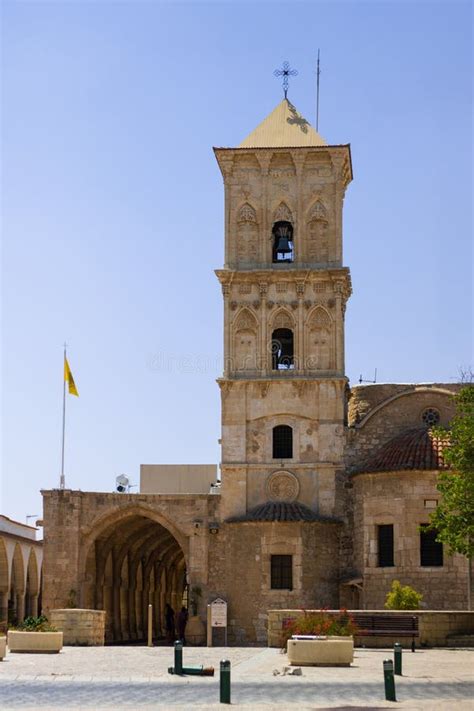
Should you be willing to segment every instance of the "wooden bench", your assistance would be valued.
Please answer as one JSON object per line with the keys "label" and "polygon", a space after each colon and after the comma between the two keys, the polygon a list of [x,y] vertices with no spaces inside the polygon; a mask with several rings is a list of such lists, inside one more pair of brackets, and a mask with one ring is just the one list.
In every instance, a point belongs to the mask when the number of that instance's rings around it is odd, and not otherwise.
{"label": "wooden bench", "polygon": [[357,636],[379,636],[402,637],[412,637],[411,649],[415,653],[415,638],[419,638],[418,616],[409,614],[367,614],[359,612],[352,612],[351,614],[358,628]]}

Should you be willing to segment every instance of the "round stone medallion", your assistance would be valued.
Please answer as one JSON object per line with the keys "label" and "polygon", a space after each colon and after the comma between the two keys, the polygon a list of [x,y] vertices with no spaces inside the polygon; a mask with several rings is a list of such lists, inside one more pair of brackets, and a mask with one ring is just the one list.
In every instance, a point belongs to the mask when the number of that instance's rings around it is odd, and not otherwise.
{"label": "round stone medallion", "polygon": [[284,502],[293,502],[298,497],[299,491],[299,483],[297,477],[293,474],[287,471],[278,471],[269,476],[266,483],[267,494],[270,500]]}

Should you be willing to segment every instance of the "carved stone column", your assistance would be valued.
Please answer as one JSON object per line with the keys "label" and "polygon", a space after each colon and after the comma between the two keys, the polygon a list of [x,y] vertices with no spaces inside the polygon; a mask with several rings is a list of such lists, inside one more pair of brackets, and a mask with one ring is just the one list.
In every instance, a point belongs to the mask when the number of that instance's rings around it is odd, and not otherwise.
{"label": "carved stone column", "polygon": [[334,286],[336,303],[335,307],[336,351],[336,370],[343,375],[344,371],[344,332],[342,308],[343,290],[343,282],[337,280]]}
{"label": "carved stone column", "polygon": [[230,284],[222,284],[222,290],[224,301],[224,376],[228,378],[230,371],[230,364],[232,356],[231,352],[230,333],[230,321],[229,304]]}
{"label": "carved stone column", "polygon": [[112,603],[113,625],[114,641],[121,641],[121,621],[120,598],[121,576],[116,557],[116,553],[114,551],[112,558]]}
{"label": "carved stone column", "polygon": [[304,264],[306,261],[306,254],[304,234],[304,218],[303,213],[304,209],[303,198],[302,180],[303,176],[303,167],[305,158],[304,156],[294,155],[293,158],[296,168],[297,184],[297,212],[295,222],[295,248],[295,261],[299,264]]}
{"label": "carved stone column", "polygon": [[38,615],[38,593],[34,593],[29,596],[29,614],[33,617],[37,617]]}
{"label": "carved stone column", "polygon": [[271,159],[271,153],[265,151],[258,154],[258,159],[261,169],[261,185],[262,189],[261,208],[261,227],[262,233],[260,236],[260,263],[264,265],[271,262],[271,226],[269,225],[268,204],[269,167]]}
{"label": "carved stone column", "polygon": [[16,599],[16,614],[18,622],[19,623],[23,622],[25,615],[25,591],[21,592],[17,592]]}
{"label": "carved stone column", "polygon": [[267,300],[268,284],[265,282],[258,283],[261,302],[261,317],[260,322],[261,326],[260,343],[260,372],[262,376],[266,375],[268,367],[268,361],[269,355],[267,345]]}
{"label": "carved stone column", "polygon": [[232,174],[233,166],[233,157],[230,156],[226,158],[221,158],[221,167],[224,183],[224,190],[225,200],[224,204],[225,218],[225,267],[229,266],[229,264],[235,264],[236,258],[235,249],[236,247],[235,240],[232,240],[231,232],[230,207],[231,203],[230,196],[230,178]]}
{"label": "carved stone column", "polygon": [[296,283],[296,289],[298,300],[298,335],[297,342],[296,367],[301,373],[305,371],[304,335],[304,312],[303,299],[305,291],[305,284],[302,280]]}
{"label": "carved stone column", "polygon": [[0,621],[5,623],[8,619],[8,592],[0,592]]}

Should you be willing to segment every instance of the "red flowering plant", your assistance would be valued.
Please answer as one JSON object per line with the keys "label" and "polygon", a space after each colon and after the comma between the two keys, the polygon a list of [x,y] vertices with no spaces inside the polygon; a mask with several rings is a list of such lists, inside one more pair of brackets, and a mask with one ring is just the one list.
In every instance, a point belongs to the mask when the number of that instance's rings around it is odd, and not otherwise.
{"label": "red flowering plant", "polygon": [[351,636],[357,633],[358,629],[353,617],[346,609],[342,609],[338,612],[328,612],[326,608],[316,612],[302,610],[303,615],[293,619],[285,619],[282,632],[282,647],[286,647],[287,641],[294,635],[339,636]]}

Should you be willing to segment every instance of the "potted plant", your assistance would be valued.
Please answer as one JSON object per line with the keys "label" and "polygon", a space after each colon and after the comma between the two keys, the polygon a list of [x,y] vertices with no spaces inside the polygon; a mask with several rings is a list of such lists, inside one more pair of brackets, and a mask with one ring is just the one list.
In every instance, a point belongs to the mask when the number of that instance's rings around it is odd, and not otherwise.
{"label": "potted plant", "polygon": [[287,624],[283,632],[283,642],[286,646],[290,665],[309,666],[349,666],[353,660],[353,650],[354,646],[353,635],[357,632],[357,627],[351,615],[344,609],[337,613],[329,613],[325,610],[314,612],[303,611],[303,615]]}
{"label": "potted plant", "polygon": [[186,627],[186,639],[190,644],[198,646],[204,644],[206,635],[204,625],[198,614],[199,601],[202,596],[202,589],[198,585],[191,588],[189,602],[189,604],[191,611],[191,615],[188,620]]}
{"label": "potted plant", "polygon": [[45,616],[28,617],[19,625],[15,628],[8,629],[8,646],[11,652],[46,653],[59,653],[63,645],[63,633],[50,624]]}

